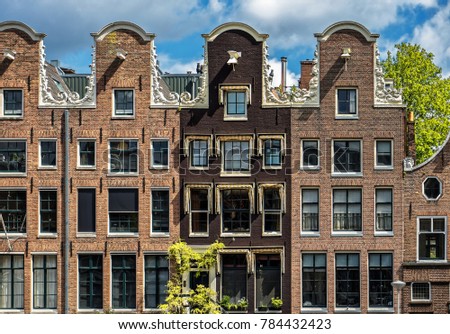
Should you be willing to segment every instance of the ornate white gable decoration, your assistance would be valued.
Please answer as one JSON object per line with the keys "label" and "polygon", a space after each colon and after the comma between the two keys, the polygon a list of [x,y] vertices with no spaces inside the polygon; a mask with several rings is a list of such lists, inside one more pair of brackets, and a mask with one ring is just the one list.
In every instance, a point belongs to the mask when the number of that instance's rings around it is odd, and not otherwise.
{"label": "ornate white gable decoration", "polygon": [[45,60],[45,46],[41,41],[40,56],[40,79],[39,102],[39,108],[96,108],[96,70],[95,51],[95,47],[93,47],[91,70],[91,75],[88,76],[88,86],[85,87],[85,95],[82,99],[77,92],[59,92],[57,96],[53,95],[48,83],[49,79],[46,69],[48,65]]}
{"label": "ornate white gable decoration", "polygon": [[375,90],[374,94],[375,102],[375,107],[399,107],[403,106],[402,93],[394,88],[386,88],[384,74],[380,59],[380,53],[376,44],[375,45],[375,61],[374,76]]}
{"label": "ornate white gable decoration", "polygon": [[312,77],[309,83],[309,90],[293,87],[290,91],[280,92],[275,88],[271,87],[269,79],[270,66],[268,62],[268,47],[264,42],[263,51],[263,98],[262,107],[319,107],[319,71],[318,52],[317,47],[314,54],[312,72]]}
{"label": "ornate white gable decoration", "polygon": [[208,62],[206,46],[205,45],[204,59],[204,63],[202,67],[202,73],[199,79],[200,85],[198,88],[197,96],[193,98],[190,93],[186,91],[179,94],[175,92],[169,92],[164,90],[161,76],[158,69],[156,47],[153,46],[150,58],[151,64],[152,83],[151,88],[152,88],[151,97],[151,108],[208,108],[208,70]]}

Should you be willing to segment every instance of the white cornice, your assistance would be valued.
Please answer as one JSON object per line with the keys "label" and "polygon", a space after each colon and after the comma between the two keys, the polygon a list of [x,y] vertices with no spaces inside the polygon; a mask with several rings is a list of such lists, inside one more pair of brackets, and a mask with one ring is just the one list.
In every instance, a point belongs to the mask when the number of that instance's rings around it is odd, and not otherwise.
{"label": "white cornice", "polygon": [[358,32],[364,36],[368,42],[375,42],[379,36],[379,34],[372,34],[366,27],[361,24],[357,22],[351,21],[341,21],[333,24],[328,27],[321,33],[315,33],[314,35],[319,42],[325,41],[333,34],[338,31],[343,30],[354,30]]}
{"label": "white cornice", "polygon": [[102,28],[99,32],[95,33],[91,33],[95,40],[96,41],[101,41],[110,33],[120,29],[127,30],[134,32],[140,36],[142,40],[147,42],[153,40],[156,35],[152,33],[148,33],[139,26],[131,22],[125,21],[118,21],[109,24]]}
{"label": "white cornice", "polygon": [[0,22],[0,31],[4,31],[10,29],[16,29],[24,32],[34,41],[39,41],[43,39],[46,35],[47,34],[36,32],[34,29],[27,25],[19,21],[2,21],[4,22]]}
{"label": "white cornice", "polygon": [[211,42],[215,40],[219,35],[227,31],[232,30],[240,30],[245,32],[252,36],[257,42],[262,42],[267,39],[269,35],[265,34],[260,34],[253,28],[246,24],[239,22],[230,22],[221,25],[213,30],[212,30],[210,34],[202,34],[206,42]]}

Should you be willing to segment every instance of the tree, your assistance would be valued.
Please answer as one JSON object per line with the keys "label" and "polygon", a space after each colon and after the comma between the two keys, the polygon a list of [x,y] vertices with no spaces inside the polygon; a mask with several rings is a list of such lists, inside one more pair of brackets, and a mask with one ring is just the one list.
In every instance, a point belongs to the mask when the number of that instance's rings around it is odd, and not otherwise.
{"label": "tree", "polygon": [[396,89],[402,89],[404,103],[406,104],[408,112],[413,111],[415,119],[416,159],[419,164],[431,156],[438,147],[444,142],[450,127],[450,78],[442,78],[442,69],[433,63],[434,55],[421,47],[420,45],[407,43],[396,44],[397,51],[395,57],[388,51],[388,56],[383,65],[386,77],[393,78]]}
{"label": "tree", "polygon": [[216,263],[218,251],[224,247],[223,243],[217,241],[210,245],[206,251],[201,253],[195,251],[183,241],[178,241],[169,248],[169,259],[175,266],[175,271],[172,275],[167,285],[168,291],[168,296],[165,304],[159,305],[160,309],[167,313],[174,314],[179,314],[186,313],[186,307],[189,307],[191,313],[202,314],[215,314],[220,313],[220,306],[215,301],[216,293],[211,289],[202,285],[198,285],[196,289],[190,291],[188,295],[183,295],[183,273],[189,271],[192,267],[209,270]]}

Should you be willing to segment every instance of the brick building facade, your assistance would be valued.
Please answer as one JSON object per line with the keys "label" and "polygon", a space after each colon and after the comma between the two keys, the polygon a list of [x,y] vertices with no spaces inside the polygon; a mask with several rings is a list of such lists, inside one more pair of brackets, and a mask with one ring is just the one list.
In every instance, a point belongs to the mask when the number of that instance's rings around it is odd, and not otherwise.
{"label": "brick building facade", "polygon": [[[266,36],[241,23],[226,23],[205,34],[204,59],[195,75],[162,75],[158,66],[154,35],[129,22],[113,22],[92,35],[94,43],[91,75],[70,75],[45,61],[44,36],[21,22],[1,22],[0,43],[4,58],[0,65],[0,212],[3,218],[0,236],[0,312],[128,312],[155,312],[164,299],[170,269],[166,249],[180,238],[199,251],[218,239],[225,244],[215,267],[196,276],[195,269],[183,277],[185,292],[201,282],[218,292],[218,301],[228,295],[232,303],[247,298],[249,313],[266,312],[275,296],[283,300],[283,309],[269,312],[298,313],[392,313],[399,310],[391,282],[404,279],[408,286],[403,291],[402,312],[448,312],[449,291],[447,215],[445,207],[446,148],[425,164],[404,171],[403,159],[413,146],[405,141],[405,110],[399,92],[386,88],[376,43],[378,36],[355,22],[338,22],[317,35],[317,49],[313,60],[302,62],[300,86],[289,92],[272,88]],[[87,89],[76,89],[73,82],[79,78]],[[416,231],[418,223],[432,230]]]}

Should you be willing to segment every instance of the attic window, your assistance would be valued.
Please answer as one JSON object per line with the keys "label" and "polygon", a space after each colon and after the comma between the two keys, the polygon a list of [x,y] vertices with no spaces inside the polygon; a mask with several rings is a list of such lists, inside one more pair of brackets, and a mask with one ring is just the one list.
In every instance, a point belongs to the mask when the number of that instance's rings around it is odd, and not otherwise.
{"label": "attic window", "polygon": [[60,93],[64,93],[65,92],[64,88],[61,83],[61,82],[55,79],[53,79],[54,82],[57,88]]}
{"label": "attic window", "polygon": [[220,86],[219,93],[219,103],[224,105],[224,120],[247,120],[247,105],[250,104],[250,90],[249,86],[245,85],[234,86],[227,86],[223,85],[225,86]]}

